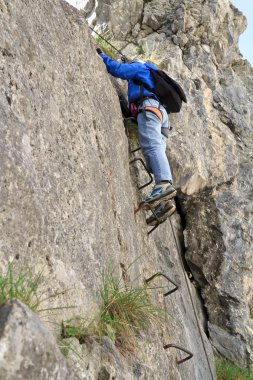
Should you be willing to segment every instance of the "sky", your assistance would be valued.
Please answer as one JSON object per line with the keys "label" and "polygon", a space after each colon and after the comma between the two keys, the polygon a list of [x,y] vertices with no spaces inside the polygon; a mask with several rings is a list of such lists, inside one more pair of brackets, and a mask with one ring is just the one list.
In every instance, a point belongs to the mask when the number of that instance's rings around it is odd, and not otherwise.
{"label": "sky", "polygon": [[242,53],[244,59],[248,59],[253,67],[253,43],[252,45],[253,37],[253,0],[231,0],[232,3],[246,16],[248,24],[246,31],[240,36],[239,43],[240,52]]}
{"label": "sky", "polygon": [[85,8],[84,7],[88,1],[89,0],[66,0],[68,3],[78,8],[79,9]]}

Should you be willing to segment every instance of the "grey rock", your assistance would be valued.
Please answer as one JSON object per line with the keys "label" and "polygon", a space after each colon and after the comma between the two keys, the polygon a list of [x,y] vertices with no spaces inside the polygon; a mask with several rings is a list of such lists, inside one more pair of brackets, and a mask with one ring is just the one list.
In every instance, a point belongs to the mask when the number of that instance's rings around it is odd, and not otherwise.
{"label": "grey rock", "polygon": [[135,1],[127,0],[116,1],[114,0],[108,1],[98,1],[98,4],[96,8],[96,22],[102,26],[104,26],[106,31],[112,32],[113,34],[117,36],[117,40],[124,40],[127,35],[131,34],[132,30],[136,24],[140,21],[142,14],[143,0],[133,0]]}
{"label": "grey rock", "polygon": [[247,345],[241,342],[241,337],[232,335],[227,332],[223,329],[217,326],[210,323],[209,326],[209,330],[211,334],[211,340],[214,340],[215,347],[219,354],[227,358],[232,362],[240,363],[240,365],[246,367],[248,363],[244,361],[247,356]]}
{"label": "grey rock", "polygon": [[[168,141],[168,151],[176,186],[179,190],[184,230],[179,216],[175,215],[147,238],[148,230],[143,213],[134,214],[134,210],[144,193],[139,194],[136,189],[147,178],[138,166],[129,168],[129,151],[117,96],[102,62],[97,55],[83,15],[65,3],[54,0],[36,4],[32,0],[3,2],[0,15],[1,49],[0,60],[1,82],[0,86],[1,134],[0,144],[1,174],[1,270],[11,257],[27,258],[34,267],[46,266],[45,275],[52,290],[65,286],[71,290],[63,299],[64,304],[75,304],[79,314],[91,316],[98,308],[103,274],[112,258],[116,273],[123,276],[122,269],[130,266],[128,277],[140,283],[157,271],[163,270],[180,285],[180,291],[163,300],[162,294],[153,296],[165,309],[169,318],[162,331],[154,329],[139,338],[140,347],[134,360],[124,358],[108,339],[85,344],[79,349],[90,352],[87,374],[79,362],[83,377],[116,375],[120,368],[126,379],[135,378],[180,379],[210,380],[214,365],[211,347],[203,330],[208,326],[212,345],[226,357],[244,364],[253,362],[252,331],[252,224],[252,68],[240,58],[237,44],[239,36],[245,27],[245,18],[227,1],[179,1],[159,2],[154,0],[143,7],[143,2],[99,1],[96,12],[97,26],[105,26],[121,43],[139,23],[134,32],[139,44],[145,44],[146,52],[160,62],[169,74],[182,84],[189,100],[179,115],[170,115],[173,128]],[[175,343],[192,351],[195,355],[191,361],[177,367],[175,350],[163,351],[165,343]],[[187,283],[175,242],[172,227],[182,256],[187,246],[186,257],[195,278],[195,286]],[[208,325],[199,305],[196,281],[198,282],[209,319]],[[189,289],[199,314],[204,328],[198,325],[189,295]],[[71,311],[63,311],[56,321],[71,317]],[[181,37],[174,45],[175,32]],[[135,44],[131,43],[125,48],[134,49]],[[231,349],[222,349],[231,341]]]}
{"label": "grey rock", "polygon": [[78,380],[79,378],[69,366],[66,360],[61,353],[53,336],[40,320],[37,315],[33,313],[30,309],[16,300],[12,300],[6,304],[0,307],[0,378],[6,380],[22,380],[27,379],[31,380],[35,379],[42,380]]}
{"label": "grey rock", "polygon": [[145,45],[146,53],[141,57],[150,59],[159,64],[173,77],[181,83],[188,96],[188,102],[178,115],[171,115],[173,129],[169,138],[168,150],[176,187],[181,190],[180,201],[185,222],[185,232],[186,258],[196,280],[202,289],[201,293],[207,310],[210,326],[217,326],[217,330],[210,329],[210,335],[213,346],[217,348],[227,344],[227,336],[236,339],[237,344],[231,344],[230,350],[222,350],[223,355],[230,359],[243,363],[252,363],[252,296],[253,236],[252,213],[252,169],[253,133],[252,129],[253,71],[248,62],[242,60],[238,47],[239,36],[246,29],[246,18],[229,1],[211,0],[204,3],[197,1],[158,1],[154,0],[144,5],[141,29],[152,28],[155,33],[139,34],[137,43]]}
{"label": "grey rock", "polygon": [[86,16],[89,17],[94,10],[95,13],[96,4],[95,0],[89,0],[85,5],[83,9],[84,11]]}
{"label": "grey rock", "polygon": [[[161,270],[179,283],[181,293],[167,297],[165,304],[162,292],[152,292],[151,295],[158,306],[164,308],[169,321],[137,338],[135,355],[125,358],[107,337],[100,342],[94,339],[81,345],[75,342],[78,348],[85,353],[76,366],[80,377],[90,379],[110,375],[120,379],[123,372],[125,379],[144,378],[168,379],[168,374],[174,380],[193,378],[198,380],[211,379],[205,348],[213,371],[213,357],[210,346],[201,327],[203,337],[201,338],[188,294],[186,282],[179,259],[170,224],[166,223],[149,237],[144,213],[133,213],[144,194],[137,191],[138,183],[146,179],[138,166],[129,168],[129,149],[117,95],[102,61],[98,56],[83,13],[59,0],[36,2],[28,0],[10,2],[4,1],[0,15],[1,50],[0,59],[1,80],[0,97],[1,221],[1,272],[5,270],[9,259],[15,259],[18,268],[22,266],[22,262],[25,258],[35,271],[44,268],[43,275],[47,283],[42,290],[45,297],[53,291],[69,289],[59,300],[48,300],[43,307],[76,305],[75,309],[62,309],[53,322],[58,323],[75,315],[91,318],[95,315],[101,302],[100,294],[104,273],[112,263],[115,274],[126,279],[125,271],[128,267],[127,276],[136,285],[143,284],[144,279]],[[173,348],[165,351],[163,347],[167,342],[182,345],[194,353],[194,358],[183,366],[178,366],[175,359],[182,355]],[[175,215],[172,220],[178,244],[182,243],[182,231],[179,217]],[[194,300],[198,295],[193,286]],[[180,48],[174,47],[177,54]],[[161,282],[161,286],[170,286]]]}

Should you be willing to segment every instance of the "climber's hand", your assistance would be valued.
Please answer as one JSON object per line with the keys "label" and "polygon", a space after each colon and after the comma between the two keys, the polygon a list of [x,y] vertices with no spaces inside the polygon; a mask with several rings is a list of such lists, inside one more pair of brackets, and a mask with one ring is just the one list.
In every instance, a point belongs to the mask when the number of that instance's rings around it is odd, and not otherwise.
{"label": "climber's hand", "polygon": [[103,53],[103,52],[100,47],[97,47],[96,50],[99,55]]}

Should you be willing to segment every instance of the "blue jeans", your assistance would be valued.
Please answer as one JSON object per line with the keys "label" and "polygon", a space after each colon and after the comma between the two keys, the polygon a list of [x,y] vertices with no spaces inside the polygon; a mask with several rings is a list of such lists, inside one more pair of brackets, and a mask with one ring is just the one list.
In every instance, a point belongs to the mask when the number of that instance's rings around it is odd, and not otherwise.
{"label": "blue jeans", "polygon": [[[169,128],[169,118],[167,113],[163,106],[160,106],[160,109],[163,115],[163,121],[161,122],[158,116],[149,111],[143,111],[139,113],[137,118],[138,124],[139,142],[147,164],[147,166],[150,171],[154,176],[156,185],[162,181],[168,181],[172,183],[172,176],[168,159],[166,155],[166,137],[161,134],[161,128]],[[154,99],[147,99],[139,106],[139,110],[140,110],[147,106],[150,106],[158,108],[160,103]]]}

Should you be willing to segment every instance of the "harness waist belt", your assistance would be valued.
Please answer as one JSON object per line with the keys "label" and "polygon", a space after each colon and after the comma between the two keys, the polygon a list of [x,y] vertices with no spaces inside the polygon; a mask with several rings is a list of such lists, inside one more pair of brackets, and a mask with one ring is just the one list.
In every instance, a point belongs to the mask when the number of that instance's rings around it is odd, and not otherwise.
{"label": "harness waist belt", "polygon": [[138,111],[138,113],[141,112],[145,111],[149,111],[156,115],[160,120],[162,123],[163,119],[163,115],[160,109],[159,109],[155,107],[149,106],[147,106],[142,109]]}

